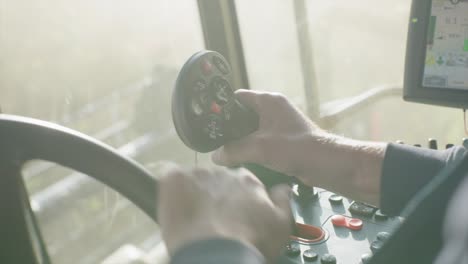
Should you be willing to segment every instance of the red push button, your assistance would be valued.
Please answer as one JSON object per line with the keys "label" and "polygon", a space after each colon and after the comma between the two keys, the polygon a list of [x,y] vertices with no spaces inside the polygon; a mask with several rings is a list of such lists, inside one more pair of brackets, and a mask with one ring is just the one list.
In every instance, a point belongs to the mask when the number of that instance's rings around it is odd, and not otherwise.
{"label": "red push button", "polygon": [[212,102],[211,106],[211,110],[212,112],[217,114],[221,113],[221,109],[222,111],[220,104],[219,106],[216,102]]}
{"label": "red push button", "polygon": [[352,230],[361,230],[363,225],[363,224],[362,220],[356,218],[346,217],[342,215],[334,215],[333,217],[332,215],[331,221],[334,226],[345,227]]}
{"label": "red push button", "polygon": [[322,228],[310,225],[295,222],[294,233],[289,237],[293,240],[304,243],[314,243],[322,241],[325,237],[325,232]]}
{"label": "red push button", "polygon": [[212,73],[212,71],[213,65],[206,59],[201,62],[201,69],[204,75],[208,75]]}

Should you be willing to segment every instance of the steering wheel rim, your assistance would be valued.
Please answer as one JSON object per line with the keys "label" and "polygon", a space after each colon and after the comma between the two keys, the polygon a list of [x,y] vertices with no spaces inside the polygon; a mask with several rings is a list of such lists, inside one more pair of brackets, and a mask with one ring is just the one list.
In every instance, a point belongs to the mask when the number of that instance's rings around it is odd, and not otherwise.
{"label": "steering wheel rim", "polygon": [[131,159],[121,155],[113,148],[84,134],[56,124],[36,119],[4,114],[0,114],[0,158],[5,161],[14,163],[21,168],[28,161],[38,159],[53,162],[90,176],[117,191],[141,209],[152,219],[157,223],[157,197],[158,183],[151,173],[139,164]]}

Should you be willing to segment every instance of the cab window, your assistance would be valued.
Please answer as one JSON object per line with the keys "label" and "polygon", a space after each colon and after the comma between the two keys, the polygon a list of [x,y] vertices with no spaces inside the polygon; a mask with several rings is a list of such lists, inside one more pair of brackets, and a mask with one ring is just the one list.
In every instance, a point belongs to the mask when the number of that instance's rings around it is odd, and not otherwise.
{"label": "cab window", "polygon": [[[159,160],[170,160],[193,165],[195,155],[181,143],[173,129],[170,107],[170,97],[178,70],[191,54],[204,48],[204,43],[197,3],[193,1],[178,2],[159,0],[129,1],[98,1],[86,0],[82,1],[51,1],[47,3],[32,1],[9,1],[2,4],[0,47],[1,64],[0,71],[0,105],[4,113],[22,115],[54,122],[87,134],[116,148],[121,154],[133,158],[151,170]],[[123,262],[128,256],[148,255],[161,241],[157,225],[139,209],[119,194],[89,177],[51,163],[41,162],[31,162],[22,170],[30,197],[30,201],[53,263],[116,263],[109,259],[117,255]]]}

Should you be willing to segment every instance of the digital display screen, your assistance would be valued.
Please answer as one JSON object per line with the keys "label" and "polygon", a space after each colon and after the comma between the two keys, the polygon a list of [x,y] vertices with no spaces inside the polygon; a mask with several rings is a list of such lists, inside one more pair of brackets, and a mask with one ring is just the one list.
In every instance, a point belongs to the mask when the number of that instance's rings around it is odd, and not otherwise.
{"label": "digital display screen", "polygon": [[424,87],[468,90],[468,0],[432,0],[431,14],[428,23],[427,33],[426,54],[422,84]]}

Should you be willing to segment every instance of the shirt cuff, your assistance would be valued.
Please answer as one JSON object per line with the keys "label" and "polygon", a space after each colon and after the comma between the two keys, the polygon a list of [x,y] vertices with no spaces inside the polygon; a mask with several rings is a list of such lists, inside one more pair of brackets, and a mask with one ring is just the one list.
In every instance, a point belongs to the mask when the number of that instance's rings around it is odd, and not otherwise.
{"label": "shirt cuff", "polygon": [[226,264],[262,264],[266,263],[265,258],[255,249],[247,246],[239,241],[223,239],[208,239],[194,242],[187,245],[176,251],[175,255],[171,258],[171,264],[217,264],[221,263]]}
{"label": "shirt cuff", "polygon": [[453,156],[459,156],[466,151],[464,147],[455,147],[447,150],[441,151],[400,144],[389,143],[387,147],[382,169],[381,188],[381,206],[382,212],[391,215],[399,215],[401,211],[416,193],[426,184],[433,179],[442,168],[449,162],[454,159]]}

